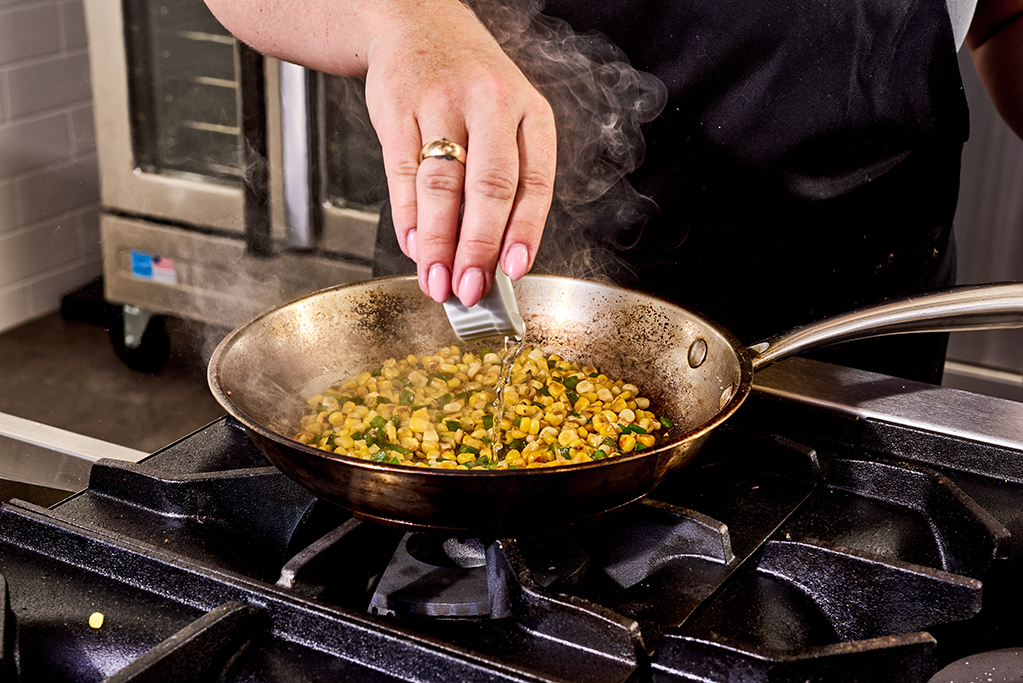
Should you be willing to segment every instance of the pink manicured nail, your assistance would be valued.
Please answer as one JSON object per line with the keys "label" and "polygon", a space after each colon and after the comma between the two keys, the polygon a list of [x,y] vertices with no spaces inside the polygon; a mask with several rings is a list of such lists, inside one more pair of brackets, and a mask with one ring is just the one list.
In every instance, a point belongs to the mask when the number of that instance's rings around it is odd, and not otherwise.
{"label": "pink manicured nail", "polygon": [[514,244],[507,250],[503,262],[502,269],[511,280],[518,280],[526,274],[529,263],[529,254],[527,248],[522,244]]}
{"label": "pink manicured nail", "polygon": [[428,275],[428,289],[430,297],[439,303],[445,302],[449,297],[451,292],[450,285],[450,276],[447,267],[442,264],[435,264],[430,267]]}
{"label": "pink manicured nail", "polygon": [[457,293],[460,300],[466,307],[470,307],[476,304],[482,296],[485,283],[485,278],[482,271],[477,268],[470,268],[465,271],[460,279]]}
{"label": "pink manicured nail", "polygon": [[416,261],[416,246],[417,242],[416,239],[417,231],[413,229],[406,234],[406,252],[413,261]]}

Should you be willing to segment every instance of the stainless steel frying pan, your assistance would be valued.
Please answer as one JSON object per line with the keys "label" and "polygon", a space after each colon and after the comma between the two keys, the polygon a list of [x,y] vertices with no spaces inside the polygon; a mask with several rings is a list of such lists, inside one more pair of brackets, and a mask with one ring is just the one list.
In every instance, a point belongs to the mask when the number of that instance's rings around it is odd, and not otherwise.
{"label": "stainless steel frying pan", "polygon": [[697,314],[659,298],[623,288],[558,277],[529,276],[515,284],[520,311],[527,324],[527,343],[597,367],[607,374],[636,384],[675,425],[670,441],[656,448],[596,462],[545,469],[476,471],[438,470],[391,465],[331,454],[293,441],[305,399],[342,379],[376,366],[391,356],[434,352],[440,347],[458,343],[440,306],[421,293],[414,277],[388,278],[324,290],[272,309],[236,329],[222,341],[211,358],[207,377],[214,396],[248,431],[254,442],[277,467],[317,495],[367,518],[407,528],[452,535],[519,536],[538,533],[623,506],[648,494],[665,476],[687,464],[710,433],[740,407],[750,391],[754,371],[780,359],[827,344],[883,334],[1023,326],[1023,284],[990,285],[947,290],[844,315],[786,333],[750,347],[743,346],[728,331]]}

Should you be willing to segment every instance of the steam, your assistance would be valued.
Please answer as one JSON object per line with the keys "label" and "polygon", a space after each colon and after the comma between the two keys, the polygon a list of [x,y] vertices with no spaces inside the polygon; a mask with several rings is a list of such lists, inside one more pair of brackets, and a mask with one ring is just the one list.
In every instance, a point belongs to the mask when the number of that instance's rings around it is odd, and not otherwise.
{"label": "steam", "polygon": [[[625,177],[640,166],[646,153],[642,127],[657,117],[668,99],[664,84],[652,75],[633,69],[620,49],[601,35],[577,33],[564,21],[541,14],[542,4],[534,0],[472,0],[471,6],[504,49],[553,107],[557,127],[558,159],[554,201],[537,270],[599,280],[624,267],[612,250],[633,247],[642,231],[644,218],[653,208],[652,200],[639,194]],[[607,232],[595,239],[597,230]]]}
{"label": "steam", "polygon": [[[566,22],[544,15],[540,0],[468,0],[472,9],[504,49],[553,107],[558,134],[558,159],[554,203],[534,271],[598,280],[612,278],[626,268],[615,252],[632,247],[641,235],[645,219],[655,207],[653,201],[637,192],[626,177],[640,166],[645,156],[644,126],[659,115],[667,99],[666,88],[656,77],[633,68],[621,50],[601,35],[576,33]],[[345,125],[351,139],[344,143],[371,146],[347,157],[373,159],[374,173],[380,173],[379,146],[369,125],[361,82],[353,79],[329,79],[324,95],[342,104],[345,120],[327,122],[331,126]],[[219,288],[233,299],[276,303],[285,287],[267,273],[257,283],[244,276],[245,268],[238,267],[229,285],[224,278]],[[247,168],[238,169],[239,174],[266,172],[266,162],[256,150],[246,149]],[[219,331],[203,344],[202,355],[207,359],[221,337]],[[203,312],[205,320],[227,320],[231,312],[219,310]],[[375,184],[370,181],[366,205],[376,201]],[[198,297],[193,306],[203,309],[212,305]],[[345,150],[327,149],[327,154],[345,154]]]}

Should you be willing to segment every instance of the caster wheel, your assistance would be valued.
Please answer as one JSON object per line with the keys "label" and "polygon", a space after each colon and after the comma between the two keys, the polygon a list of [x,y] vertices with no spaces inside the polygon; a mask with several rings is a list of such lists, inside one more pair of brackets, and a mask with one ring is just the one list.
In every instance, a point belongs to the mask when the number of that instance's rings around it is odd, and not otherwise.
{"label": "caster wheel", "polygon": [[116,354],[132,370],[148,373],[156,373],[163,367],[170,355],[170,339],[165,316],[152,316],[146,325],[138,344],[128,347],[125,338],[124,314],[116,315],[109,331],[110,340]]}

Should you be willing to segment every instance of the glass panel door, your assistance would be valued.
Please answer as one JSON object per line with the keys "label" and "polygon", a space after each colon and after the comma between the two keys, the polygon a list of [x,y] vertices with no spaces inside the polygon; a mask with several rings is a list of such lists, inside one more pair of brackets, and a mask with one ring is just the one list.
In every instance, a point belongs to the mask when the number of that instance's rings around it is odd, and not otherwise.
{"label": "glass panel door", "polygon": [[313,73],[312,100],[317,130],[315,149],[310,156],[316,169],[313,195],[320,232],[316,247],[321,250],[369,264],[373,258],[380,208],[387,195],[381,147],[370,121],[365,102],[364,82],[360,80]]}
{"label": "glass panel door", "polygon": [[373,208],[387,197],[381,147],[370,121],[365,102],[364,82],[359,79],[327,77],[324,84],[325,160],[326,181],[324,190],[326,202],[335,207]]}
{"label": "glass panel door", "polygon": [[196,178],[234,186],[242,185],[240,162],[239,91],[235,57],[236,41],[211,14],[202,0],[185,0],[153,2],[130,0],[124,3],[133,150],[137,167],[143,172]]}
{"label": "glass panel door", "polygon": [[103,205],[109,209],[151,219],[239,233],[245,233],[242,141],[241,102],[250,97],[239,75],[240,46],[213,17],[202,0],[84,0]]}

